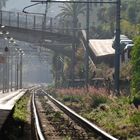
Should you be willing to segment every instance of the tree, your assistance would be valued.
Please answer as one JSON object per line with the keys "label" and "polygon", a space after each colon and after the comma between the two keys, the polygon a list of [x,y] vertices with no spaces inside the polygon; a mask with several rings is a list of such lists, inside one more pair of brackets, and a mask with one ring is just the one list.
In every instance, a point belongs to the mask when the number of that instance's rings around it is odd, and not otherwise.
{"label": "tree", "polygon": [[[60,6],[61,10],[61,13],[57,15],[57,16],[61,17],[65,19],[71,19],[73,24],[73,25],[71,26],[76,28],[78,24],[78,19],[79,15],[86,13],[85,12],[85,4],[79,3],[64,3],[64,5]],[[75,0],[70,0],[73,1]]]}
{"label": "tree", "polygon": [[102,8],[98,10],[97,15],[99,21],[101,21],[101,23],[106,24],[107,22],[107,7],[100,7]]}
{"label": "tree", "polygon": [[135,94],[139,93],[140,95],[140,36],[138,36],[137,38],[136,36],[135,43],[135,44],[132,50],[131,56],[132,54],[132,61],[131,59],[133,72],[132,79],[132,90],[134,94]]}
{"label": "tree", "polygon": [[122,18],[123,19],[128,20],[130,22],[134,24],[138,24],[140,15],[140,8],[139,10],[140,5],[140,1],[138,0],[132,0],[134,1],[130,0],[126,0],[128,1],[122,0],[122,5],[121,9],[122,13],[121,12]]}
{"label": "tree", "polygon": [[[66,19],[70,19],[72,24],[71,27],[73,28],[72,31],[73,36],[72,51],[72,57],[71,55],[72,63],[71,76],[72,82],[73,84],[74,80],[75,76],[74,77],[75,69],[75,55],[76,49],[77,43],[76,45],[77,30],[76,30],[78,26],[78,18],[80,14],[84,14],[85,12],[85,4],[79,3],[64,3],[64,5],[60,6],[61,10],[61,13],[56,16],[58,16],[62,18],[68,20]],[[75,0],[70,0],[73,1]]]}
{"label": "tree", "polygon": [[131,23],[136,23],[136,18],[137,18],[135,10],[135,8],[132,4],[128,9],[128,18]]}
{"label": "tree", "polygon": [[4,6],[5,8],[6,4],[7,0],[0,0],[0,11]]}
{"label": "tree", "polygon": [[97,13],[98,21],[101,23],[98,25],[99,31],[100,29],[99,33],[99,37],[100,36],[104,38],[104,34],[106,37],[112,37],[114,35],[115,25],[115,18],[116,14],[115,9],[116,9],[114,5],[110,5],[108,6],[109,5],[102,7],[98,9]]}

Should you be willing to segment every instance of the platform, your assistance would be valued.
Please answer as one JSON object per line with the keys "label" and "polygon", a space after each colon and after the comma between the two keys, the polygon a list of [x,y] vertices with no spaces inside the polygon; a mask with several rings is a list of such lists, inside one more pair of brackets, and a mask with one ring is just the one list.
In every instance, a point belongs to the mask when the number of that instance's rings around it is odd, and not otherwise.
{"label": "platform", "polygon": [[18,90],[13,92],[5,93],[0,93],[0,131],[2,127],[10,113],[14,106],[17,101],[25,94],[26,90],[25,90],[21,89],[23,90]]}

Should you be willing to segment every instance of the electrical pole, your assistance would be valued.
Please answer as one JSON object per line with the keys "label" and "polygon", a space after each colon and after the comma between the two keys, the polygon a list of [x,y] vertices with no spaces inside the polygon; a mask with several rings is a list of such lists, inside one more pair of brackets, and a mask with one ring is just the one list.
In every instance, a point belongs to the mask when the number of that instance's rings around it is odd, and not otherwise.
{"label": "electrical pole", "polygon": [[87,10],[86,23],[86,29],[87,27],[86,32],[86,49],[85,60],[86,58],[85,64],[86,62],[85,67],[85,83],[87,91],[88,91],[89,76],[89,2],[88,4],[89,0],[87,0]]}
{"label": "electrical pole", "polygon": [[118,96],[120,93],[120,85],[119,81],[120,71],[120,10],[121,0],[117,0],[116,7],[116,32],[115,47],[115,72],[114,76],[115,80],[115,91]]}
{"label": "electrical pole", "polygon": [[16,54],[17,53],[15,57],[15,87],[17,91],[18,89],[18,85],[19,81],[18,83],[19,75],[18,77],[19,70],[18,66],[19,68],[18,60],[19,62],[19,55],[17,50]]}
{"label": "electrical pole", "polygon": [[15,54],[15,90],[17,90],[17,56]]}
{"label": "electrical pole", "polygon": [[6,61],[5,75],[5,81],[4,79],[6,90],[7,88],[7,93],[9,90],[9,77],[8,79],[9,73],[8,75],[9,72],[8,67],[9,63],[8,65],[9,61],[9,59],[8,52],[9,50],[7,46],[6,46],[4,50],[5,51]]}
{"label": "electrical pole", "polygon": [[17,87],[17,91],[19,89],[18,85],[19,81],[19,76],[18,72],[19,74],[19,69],[18,58],[17,57],[17,62],[16,66],[17,64],[16,68],[17,68],[16,72],[17,76],[16,75],[17,81],[16,79],[17,85],[16,84]]}
{"label": "electrical pole", "polygon": [[23,53],[24,52],[20,51],[20,89],[22,89],[22,59]]}
{"label": "electrical pole", "polygon": [[74,9],[73,20],[73,31],[72,32],[73,36],[72,40],[73,38],[72,45],[72,60],[71,58],[72,62],[71,75],[71,80],[72,78],[71,83],[72,81],[72,87],[74,87],[75,81],[74,83],[75,79],[75,64],[76,58],[75,57],[75,53],[76,49],[75,51],[76,45],[76,38],[75,40],[76,36],[76,33],[75,28],[77,28],[77,20],[76,13],[75,9],[76,10],[74,5],[73,11]]}
{"label": "electrical pole", "polygon": [[6,77],[5,70],[6,72],[6,67],[7,59],[5,53],[4,56],[5,62],[3,64],[3,93],[4,93],[6,89],[5,84],[6,86],[5,82],[6,84],[6,80],[5,77],[6,79],[5,75]]}
{"label": "electrical pole", "polygon": [[[5,67],[5,63],[7,62],[3,63],[3,77],[2,75],[3,81],[3,90],[2,90],[4,94],[5,90],[5,75],[4,77],[5,73],[4,75]],[[5,59],[5,56],[4,57]]]}
{"label": "electrical pole", "polygon": [[11,48],[11,90],[12,92],[13,84],[13,53]]}

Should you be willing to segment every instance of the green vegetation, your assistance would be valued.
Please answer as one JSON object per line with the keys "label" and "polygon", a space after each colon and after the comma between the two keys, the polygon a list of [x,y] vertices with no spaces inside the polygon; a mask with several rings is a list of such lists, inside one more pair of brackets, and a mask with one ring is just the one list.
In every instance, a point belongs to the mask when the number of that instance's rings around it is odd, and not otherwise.
{"label": "green vegetation", "polygon": [[129,1],[122,0],[122,8],[121,15],[122,13],[121,27],[122,33],[125,33],[123,34],[130,36],[128,37],[134,38],[136,36],[140,34],[140,8],[139,10],[140,5],[140,1],[134,0],[135,1],[131,0],[127,0]]}
{"label": "green vegetation", "polygon": [[140,36],[139,36],[135,38],[135,44],[132,50],[131,56],[132,54],[132,58],[131,60],[133,73],[132,74],[132,85],[131,90],[132,88],[131,92],[132,90],[132,98],[133,102],[137,108],[140,104]]}
{"label": "green vegetation", "polygon": [[[94,10],[96,7],[97,15],[97,21],[94,21],[93,25],[91,25],[91,29],[90,31],[91,37],[96,38],[110,38],[114,36],[115,26],[115,21],[116,13],[115,9],[116,9],[114,5],[110,5],[104,4],[102,7],[98,6],[94,7],[92,12],[96,13]],[[140,1],[138,0],[121,0],[121,33],[126,35],[130,37],[131,38],[140,34],[140,8],[139,10],[140,5]],[[94,23],[98,23],[97,25]]]}
{"label": "green vegetation", "polygon": [[135,44],[132,51],[132,67],[133,71],[132,84],[132,89],[134,93],[138,93],[140,90],[140,36],[135,39]]}
{"label": "green vegetation", "polygon": [[27,96],[23,96],[16,104],[14,109],[13,118],[18,121],[26,122],[27,110],[27,105],[29,98],[29,96],[25,95]]}
{"label": "green vegetation", "polygon": [[[61,140],[70,140],[75,139],[82,140],[86,138],[87,138],[88,135],[85,133],[84,132],[82,129],[75,127],[75,125],[70,119],[65,116],[64,116],[63,112],[57,111],[59,110],[54,110],[54,108],[50,105],[48,104],[46,99],[42,96],[43,97],[39,97],[41,101],[42,105],[43,108],[46,114],[46,118],[51,122],[50,124],[52,125],[55,130],[53,131],[53,135],[54,135],[56,131],[57,134],[55,135],[58,135],[63,139]],[[59,134],[58,133],[59,131]]]}
{"label": "green vegetation", "polygon": [[81,101],[81,97],[77,95],[78,96],[73,96],[67,95],[63,98],[63,102],[77,102]]}
{"label": "green vegetation", "polygon": [[[109,95],[105,89],[89,87],[89,92],[81,88],[76,89],[72,88],[66,89],[58,89],[53,92],[53,95],[70,107],[85,117],[98,125],[106,131],[119,138],[120,139],[128,139],[135,140],[140,139],[140,114],[139,110],[140,102],[140,35],[140,8],[139,10],[140,5],[140,1],[136,0],[122,0],[121,13],[121,33],[127,35],[129,38],[134,39],[135,44],[132,50],[131,56],[132,60],[131,62],[125,63],[122,64],[120,72],[121,83],[120,85],[123,90],[121,90],[121,94],[124,94],[119,97],[113,97]],[[98,17],[97,22],[99,26],[93,25],[90,30],[90,36],[96,38],[112,38],[114,35],[115,25],[115,15],[114,11],[115,7],[113,6],[104,6],[96,9]],[[76,57],[77,59],[75,71],[76,78],[83,78],[83,67],[84,69],[83,62],[83,56],[84,52],[80,47],[76,51]],[[106,65],[101,64],[100,66],[97,66],[96,77],[112,78],[113,71],[115,70],[111,69]],[[70,61],[64,61],[65,68],[64,73],[65,79],[69,78],[68,74],[70,70]],[[93,73],[93,68],[91,68],[91,72],[89,74],[91,78]],[[131,81],[131,86],[129,85]]]}
{"label": "green vegetation", "polygon": [[99,95],[101,94],[97,95],[95,94],[94,96],[94,93],[91,97],[91,101],[90,106],[92,108],[97,108],[99,105],[104,104],[110,101],[109,100],[107,97],[108,96]]}
{"label": "green vegetation", "polygon": [[125,79],[129,80],[132,79],[132,73],[133,73],[132,69],[132,65],[129,61],[128,63],[122,63],[120,70],[120,78],[123,80],[127,80]]}
{"label": "green vegetation", "polygon": [[[107,94],[105,89],[98,89],[91,87],[89,87],[89,91],[87,94],[87,91],[82,88],[78,88],[60,89],[55,90],[55,97],[62,101],[68,106],[92,122],[96,124],[103,129],[114,136],[120,139],[136,140],[140,138],[140,114],[139,109],[137,109],[132,101],[131,97],[127,96],[114,97]],[[134,99],[137,100],[137,98]],[[54,91],[53,94],[54,96]]]}
{"label": "green vegetation", "polygon": [[[75,27],[75,29],[78,25],[78,17],[80,14],[84,14],[85,12],[85,5],[84,4],[72,3],[64,3],[64,5],[60,6],[61,10],[61,13],[56,16],[59,16],[60,17],[68,20],[69,19],[73,20],[68,23],[70,24],[71,22],[71,25],[68,26]],[[75,0],[70,0],[73,1]]]}
{"label": "green vegetation", "polygon": [[83,113],[82,115],[91,121],[95,123],[103,129],[109,133],[110,133],[120,139],[129,139],[140,138],[139,132],[138,132],[140,129],[140,124],[139,126],[140,121],[139,116],[140,115],[138,110],[136,109],[134,105],[129,103],[129,100],[126,100],[126,97],[122,97],[114,99],[111,101],[103,105],[93,109],[91,112],[87,113]]}
{"label": "green vegetation", "polygon": [[[62,65],[59,61],[61,60],[56,59],[56,54],[54,55],[53,68],[53,73],[56,85],[60,86],[67,87],[68,85],[68,79],[83,79],[85,75],[84,70],[84,50],[82,44],[78,42],[75,46],[72,43],[72,47],[70,47],[71,55],[69,56],[61,56],[63,59],[63,63]],[[103,4],[101,7],[100,4],[94,5],[96,4],[91,4],[90,7],[90,38],[113,38],[114,36],[115,26],[116,8],[114,4]],[[136,0],[122,0],[121,3],[121,34],[125,34],[126,35],[131,39],[132,39],[137,36],[140,35],[140,1]],[[81,22],[82,28],[85,28],[86,22],[86,21],[82,19],[86,19],[86,5],[84,4],[78,4],[68,3],[70,4],[65,4],[61,6],[61,12],[56,16],[59,16],[62,22],[66,22],[63,24],[65,28],[69,27],[70,28],[75,28],[79,27],[79,23]],[[96,76],[107,78],[110,77],[112,78],[113,69],[108,69],[106,65],[103,70],[101,66],[101,73],[100,71],[100,67],[97,66],[97,69]],[[124,80],[129,79],[130,81],[132,73],[131,64],[130,64],[123,66],[123,72],[121,72],[121,78]],[[90,66],[89,79],[91,79],[93,74],[93,72],[95,69],[91,63]],[[72,30],[68,32],[72,34],[73,34],[74,38],[78,35],[76,30]],[[62,68],[58,67],[56,66],[62,66]],[[97,18],[94,18],[94,14],[95,16]],[[109,70],[112,71],[108,73]],[[129,74],[128,76],[126,75]]]}

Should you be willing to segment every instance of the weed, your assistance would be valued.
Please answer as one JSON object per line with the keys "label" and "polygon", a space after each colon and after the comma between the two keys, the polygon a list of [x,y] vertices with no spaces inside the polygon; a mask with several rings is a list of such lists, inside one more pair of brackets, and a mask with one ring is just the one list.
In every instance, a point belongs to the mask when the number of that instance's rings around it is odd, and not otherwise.
{"label": "weed", "polygon": [[91,96],[91,103],[90,104],[91,108],[95,108],[99,106],[100,104],[104,104],[108,102],[109,100],[106,96],[100,95],[95,95],[95,94]]}
{"label": "weed", "polygon": [[130,116],[130,120],[135,126],[139,127],[140,125],[140,112],[135,113],[133,116]]}
{"label": "weed", "polygon": [[119,139],[124,139],[133,140],[137,139],[137,136],[139,139],[140,134],[139,132],[140,128],[140,114],[139,110],[135,107],[137,102],[138,104],[139,102],[140,97],[133,96],[133,98],[129,96],[122,96],[116,97],[112,96],[108,96],[105,89],[101,88],[97,89],[93,87],[89,87],[89,92],[88,92],[82,88],[74,89],[76,88],[62,89],[57,89],[56,91],[56,95],[57,93],[59,99],[62,100],[68,105],[68,102],[73,101],[79,101],[72,104],[71,108],[77,107],[80,108],[76,110],[80,111],[78,113],[103,129],[107,132],[114,136],[115,136]]}
{"label": "weed", "polygon": [[71,95],[73,96],[69,95],[65,95],[62,100],[64,101],[62,102],[76,102],[77,103],[81,101],[81,97],[77,95]]}

